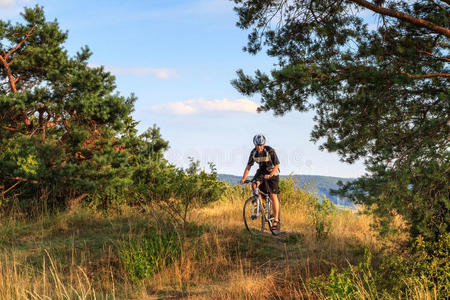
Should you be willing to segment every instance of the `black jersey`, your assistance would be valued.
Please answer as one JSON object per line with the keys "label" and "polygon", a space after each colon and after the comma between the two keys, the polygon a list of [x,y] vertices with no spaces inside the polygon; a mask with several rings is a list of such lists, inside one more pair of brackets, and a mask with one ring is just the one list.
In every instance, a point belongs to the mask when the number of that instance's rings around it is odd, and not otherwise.
{"label": "black jersey", "polygon": [[[258,171],[262,173],[263,174],[268,174],[271,172],[275,165],[279,165],[280,164],[279,160],[275,151],[272,147],[267,146],[266,145],[261,153],[260,152],[259,154],[255,147],[250,153],[249,159],[247,164],[250,168],[256,161],[259,165],[259,167]],[[278,175],[279,173],[279,168],[276,174],[273,175]]]}

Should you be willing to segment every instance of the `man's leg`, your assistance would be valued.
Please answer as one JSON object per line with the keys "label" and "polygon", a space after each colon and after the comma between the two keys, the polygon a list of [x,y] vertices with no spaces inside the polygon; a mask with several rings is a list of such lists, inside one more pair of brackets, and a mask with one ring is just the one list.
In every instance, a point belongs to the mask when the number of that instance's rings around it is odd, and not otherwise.
{"label": "man's leg", "polygon": [[[258,181],[255,182],[257,183],[253,183],[252,186],[253,191],[254,191],[255,193],[257,188],[259,191],[259,187],[261,183],[262,182],[258,180]],[[262,198],[260,193],[258,193],[259,198],[262,202]]]}
{"label": "man's leg", "polygon": [[279,221],[279,201],[277,195],[278,194],[270,193],[270,199],[272,200],[272,204],[274,216],[274,221],[280,222]]}

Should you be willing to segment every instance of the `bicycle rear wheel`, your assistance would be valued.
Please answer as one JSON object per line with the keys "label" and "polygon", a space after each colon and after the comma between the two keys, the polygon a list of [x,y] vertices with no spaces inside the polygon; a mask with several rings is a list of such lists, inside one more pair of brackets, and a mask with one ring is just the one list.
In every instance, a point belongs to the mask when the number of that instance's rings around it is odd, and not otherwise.
{"label": "bicycle rear wheel", "polygon": [[257,197],[252,197],[245,201],[243,212],[243,217],[245,225],[248,231],[252,234],[262,234],[264,231],[265,220],[264,215],[264,210],[263,206]]}

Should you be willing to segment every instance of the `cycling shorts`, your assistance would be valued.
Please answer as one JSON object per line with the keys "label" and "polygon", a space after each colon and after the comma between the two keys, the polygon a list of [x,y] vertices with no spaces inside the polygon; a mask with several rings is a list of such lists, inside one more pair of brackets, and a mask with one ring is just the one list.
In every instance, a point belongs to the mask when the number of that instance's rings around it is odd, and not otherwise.
{"label": "cycling shorts", "polygon": [[257,181],[262,182],[259,186],[259,188],[262,192],[267,193],[279,194],[279,177],[278,175],[274,176],[266,180],[264,179],[264,175],[269,175],[266,173],[264,173],[258,169],[256,173],[253,178]]}

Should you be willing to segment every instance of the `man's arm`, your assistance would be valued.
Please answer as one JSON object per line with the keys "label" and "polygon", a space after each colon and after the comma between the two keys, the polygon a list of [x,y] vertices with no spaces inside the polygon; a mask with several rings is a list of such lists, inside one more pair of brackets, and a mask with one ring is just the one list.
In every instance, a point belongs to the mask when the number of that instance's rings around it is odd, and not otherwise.
{"label": "man's arm", "polygon": [[251,168],[254,163],[253,156],[253,154],[255,150],[254,148],[250,153],[247,165],[245,169],[240,183],[243,184],[248,175],[249,172]]}
{"label": "man's arm", "polygon": [[270,173],[270,174],[263,176],[267,179],[268,179],[274,176],[274,174],[276,174],[278,170],[279,166],[279,164],[275,165],[271,172]]}
{"label": "man's arm", "polygon": [[243,184],[248,175],[249,171],[250,171],[251,165],[247,165],[244,171],[244,173],[240,182],[242,184]]}

